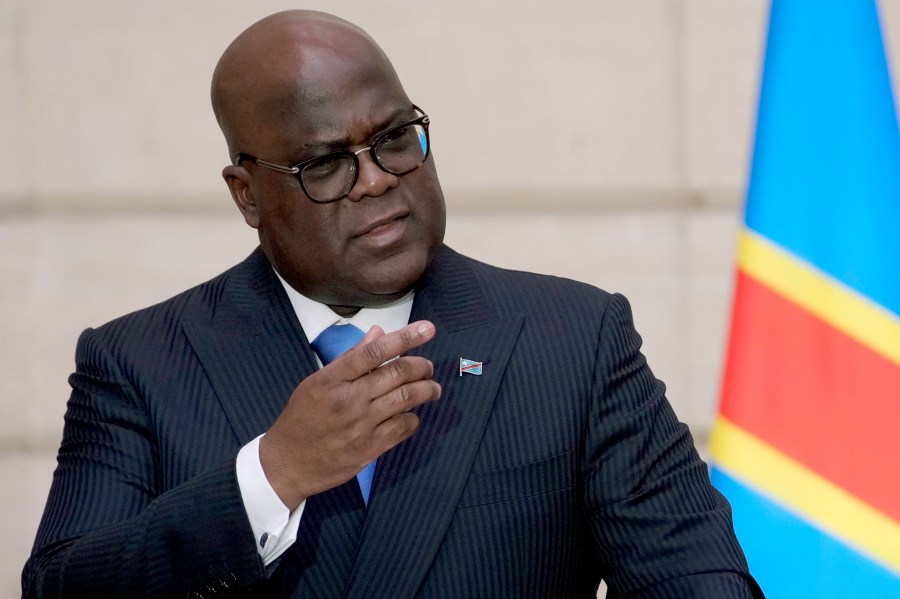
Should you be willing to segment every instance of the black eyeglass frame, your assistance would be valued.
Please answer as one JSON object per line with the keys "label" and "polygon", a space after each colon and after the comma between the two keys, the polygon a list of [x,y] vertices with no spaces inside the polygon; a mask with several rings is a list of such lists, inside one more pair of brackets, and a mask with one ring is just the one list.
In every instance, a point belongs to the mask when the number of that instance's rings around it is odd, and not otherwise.
{"label": "black eyeglass frame", "polygon": [[[429,130],[430,118],[424,111],[414,104],[412,108],[422,115],[421,116],[390,128],[376,135],[371,141],[370,145],[355,151],[343,150],[320,155],[290,166],[285,166],[263,160],[244,152],[238,152],[235,156],[234,165],[239,165],[243,161],[251,162],[277,172],[294,176],[299,183],[304,193],[310,201],[319,204],[326,204],[341,200],[357,183],[360,169],[358,155],[363,152],[368,151],[373,162],[383,171],[396,176],[403,176],[421,167],[427,160],[430,155],[431,148]],[[308,166],[325,158],[348,157],[353,160],[353,175],[351,183],[345,192],[337,197],[325,200],[315,199],[306,188],[302,178],[302,171]],[[384,139],[397,130],[416,125],[421,125],[424,130],[426,145],[426,151],[420,162],[412,168],[402,171],[393,171],[383,165],[376,154],[375,149],[380,141]]]}

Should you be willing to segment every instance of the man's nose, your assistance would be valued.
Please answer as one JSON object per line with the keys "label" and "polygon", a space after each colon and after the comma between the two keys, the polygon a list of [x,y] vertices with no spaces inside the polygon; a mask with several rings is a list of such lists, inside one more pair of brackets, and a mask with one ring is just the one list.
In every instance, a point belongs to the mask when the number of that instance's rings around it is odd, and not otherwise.
{"label": "man's nose", "polygon": [[383,170],[375,162],[369,148],[365,148],[356,152],[359,164],[359,173],[356,183],[346,196],[352,201],[360,201],[364,196],[377,197],[398,185],[399,177]]}

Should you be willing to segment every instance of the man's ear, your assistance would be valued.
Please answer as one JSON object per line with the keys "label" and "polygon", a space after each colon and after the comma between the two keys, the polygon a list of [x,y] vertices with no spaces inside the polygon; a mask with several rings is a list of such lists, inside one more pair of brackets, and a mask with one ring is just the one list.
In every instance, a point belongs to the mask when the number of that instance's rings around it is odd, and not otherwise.
{"label": "man's ear", "polygon": [[260,224],[259,212],[258,207],[250,186],[250,174],[247,169],[240,165],[228,165],[223,170],[222,175],[231,193],[233,200],[242,214],[246,223],[253,228],[258,229]]}

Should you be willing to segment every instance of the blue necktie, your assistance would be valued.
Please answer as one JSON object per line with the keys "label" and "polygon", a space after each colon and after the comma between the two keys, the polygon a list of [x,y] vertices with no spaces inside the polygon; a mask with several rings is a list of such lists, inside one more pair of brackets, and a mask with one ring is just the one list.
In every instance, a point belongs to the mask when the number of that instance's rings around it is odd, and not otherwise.
{"label": "blue necktie", "polygon": [[[351,324],[333,324],[322,332],[311,344],[312,347],[319,357],[323,365],[327,365],[356,344],[364,337],[363,331]],[[376,462],[375,459],[356,475],[364,501],[368,504],[371,486],[375,471]]]}

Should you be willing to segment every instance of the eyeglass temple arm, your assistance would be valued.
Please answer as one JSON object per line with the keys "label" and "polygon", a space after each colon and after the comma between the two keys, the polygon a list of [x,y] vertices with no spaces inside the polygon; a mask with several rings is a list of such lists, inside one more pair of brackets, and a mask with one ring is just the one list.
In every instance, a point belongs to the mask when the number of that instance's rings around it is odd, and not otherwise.
{"label": "eyeglass temple arm", "polygon": [[239,153],[235,156],[234,165],[239,165],[243,160],[247,160],[270,169],[283,173],[293,175],[299,172],[298,168],[293,166],[287,167],[268,162],[245,153]]}

